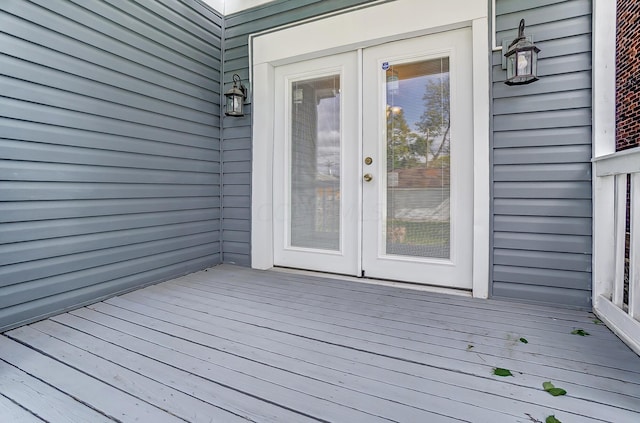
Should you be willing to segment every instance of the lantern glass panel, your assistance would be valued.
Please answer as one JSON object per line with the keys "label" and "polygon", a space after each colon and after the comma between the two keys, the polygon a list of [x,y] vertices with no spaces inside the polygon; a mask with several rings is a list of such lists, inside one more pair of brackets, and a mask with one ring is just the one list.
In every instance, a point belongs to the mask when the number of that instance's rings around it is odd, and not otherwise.
{"label": "lantern glass panel", "polygon": [[516,72],[517,76],[525,76],[531,74],[531,64],[532,62],[531,57],[531,53],[530,49],[525,51],[521,51],[517,52],[517,67]]}
{"label": "lantern glass panel", "polygon": [[226,106],[227,114],[234,116],[243,116],[243,96],[239,94],[234,93],[227,96],[227,104]]}
{"label": "lantern glass panel", "polygon": [[513,78],[516,74],[516,64],[515,66],[516,59],[516,55],[514,54],[507,57],[507,78],[509,79]]}
{"label": "lantern glass panel", "polygon": [[531,64],[532,62],[531,70],[531,74],[533,77],[537,77],[537,58],[538,54],[537,50],[533,49],[531,53],[532,53],[532,57]]}

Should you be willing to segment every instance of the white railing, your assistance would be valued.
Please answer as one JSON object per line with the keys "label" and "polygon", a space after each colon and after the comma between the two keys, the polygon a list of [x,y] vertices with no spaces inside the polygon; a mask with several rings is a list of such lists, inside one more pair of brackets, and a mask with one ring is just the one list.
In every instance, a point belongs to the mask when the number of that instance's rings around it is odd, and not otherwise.
{"label": "white railing", "polygon": [[609,327],[635,351],[640,355],[640,147],[594,159],[594,201],[593,299],[594,311]]}

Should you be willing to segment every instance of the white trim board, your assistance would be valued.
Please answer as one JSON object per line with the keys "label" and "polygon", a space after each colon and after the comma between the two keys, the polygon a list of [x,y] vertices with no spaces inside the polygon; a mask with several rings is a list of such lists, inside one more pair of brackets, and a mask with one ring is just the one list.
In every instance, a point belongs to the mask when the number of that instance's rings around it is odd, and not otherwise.
{"label": "white trim board", "polygon": [[[251,36],[250,43],[253,96],[252,170],[252,210],[251,255],[253,268],[268,269],[273,267],[273,215],[272,211],[273,185],[272,178],[273,156],[274,94],[273,79],[275,66],[363,48],[388,42],[470,26],[472,30],[473,54],[473,101],[474,161],[473,296],[483,298],[489,297],[489,196],[490,192],[489,141],[489,57],[491,49],[489,32],[487,3],[474,0],[450,0],[444,4],[437,0],[398,0],[315,20],[302,24]],[[438,14],[428,12],[437,8]],[[395,16],[403,19],[389,19]]]}
{"label": "white trim board", "polygon": [[592,43],[593,59],[593,92],[593,157],[596,158],[614,153],[616,147],[615,134],[616,116],[615,112],[616,102],[616,18],[617,10],[615,1],[593,1],[593,39]]}
{"label": "white trim board", "polygon": [[212,8],[222,14],[227,15],[235,13],[258,6],[263,4],[271,2],[275,0],[202,0]]}

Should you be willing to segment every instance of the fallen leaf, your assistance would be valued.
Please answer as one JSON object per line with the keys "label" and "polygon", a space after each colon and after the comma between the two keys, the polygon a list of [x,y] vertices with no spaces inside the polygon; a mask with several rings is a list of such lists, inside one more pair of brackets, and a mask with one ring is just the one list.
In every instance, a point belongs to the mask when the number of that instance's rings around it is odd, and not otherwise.
{"label": "fallen leaf", "polygon": [[590,334],[582,329],[576,329],[572,331],[571,334],[582,336],[586,336],[590,335]]}
{"label": "fallen leaf", "polygon": [[561,388],[553,388],[546,391],[553,396],[559,396],[566,395],[567,391]]}
{"label": "fallen leaf", "polygon": [[561,421],[554,417],[556,416],[552,415],[550,416],[549,416],[545,419],[545,423],[562,423]]}
{"label": "fallen leaf", "polygon": [[522,337],[518,340],[521,342],[525,344],[528,344],[528,340],[525,338]]}
{"label": "fallen leaf", "polygon": [[553,396],[559,396],[564,395],[567,393],[565,389],[555,387],[552,383],[547,381],[542,384],[544,390]]}
{"label": "fallen leaf", "polygon": [[494,375],[499,376],[505,377],[509,376],[513,376],[513,375],[510,370],[501,368],[494,368],[494,372],[493,370]]}

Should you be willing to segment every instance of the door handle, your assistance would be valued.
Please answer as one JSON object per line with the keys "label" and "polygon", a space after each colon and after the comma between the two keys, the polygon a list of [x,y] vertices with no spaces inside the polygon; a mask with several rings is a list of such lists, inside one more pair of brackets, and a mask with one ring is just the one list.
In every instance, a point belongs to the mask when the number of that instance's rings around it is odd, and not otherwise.
{"label": "door handle", "polygon": [[370,173],[368,173],[364,175],[363,178],[365,182],[369,182],[372,181],[373,177]]}

